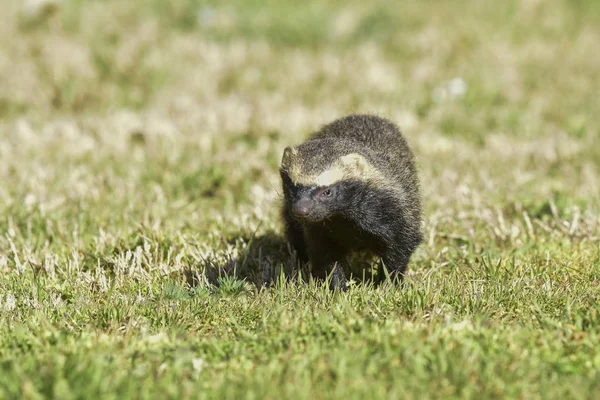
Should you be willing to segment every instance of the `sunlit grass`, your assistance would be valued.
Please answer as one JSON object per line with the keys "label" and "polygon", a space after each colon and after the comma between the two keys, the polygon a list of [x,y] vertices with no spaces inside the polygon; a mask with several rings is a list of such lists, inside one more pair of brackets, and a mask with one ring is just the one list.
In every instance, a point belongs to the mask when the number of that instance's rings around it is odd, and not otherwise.
{"label": "sunlit grass", "polygon": [[[0,398],[594,398],[600,390],[600,360],[595,351],[599,339],[600,205],[599,101],[595,88],[600,86],[600,10],[596,1],[516,1],[340,2],[143,0],[132,2],[71,0],[38,12],[11,1],[0,2],[0,253]],[[354,275],[348,293],[333,293],[298,270],[282,237],[278,214],[281,193],[277,169],[284,146],[298,143],[322,124],[354,111],[379,113],[399,123],[417,155],[425,203],[424,241],[413,257],[404,285],[373,288]]]}

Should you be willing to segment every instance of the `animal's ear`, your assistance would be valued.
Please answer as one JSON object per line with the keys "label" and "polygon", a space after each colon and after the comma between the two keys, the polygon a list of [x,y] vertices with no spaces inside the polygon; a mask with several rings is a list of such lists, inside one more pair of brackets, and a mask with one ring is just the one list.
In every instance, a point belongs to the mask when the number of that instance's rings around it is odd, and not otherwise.
{"label": "animal's ear", "polygon": [[297,150],[295,148],[291,147],[286,147],[284,150],[281,162],[281,167],[285,169],[289,167],[293,162],[293,161],[297,154]]}

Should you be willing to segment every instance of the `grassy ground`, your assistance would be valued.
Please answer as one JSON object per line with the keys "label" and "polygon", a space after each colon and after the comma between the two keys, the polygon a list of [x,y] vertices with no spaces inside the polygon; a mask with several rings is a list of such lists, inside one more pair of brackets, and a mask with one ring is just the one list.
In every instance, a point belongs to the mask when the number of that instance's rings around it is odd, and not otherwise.
{"label": "grassy ground", "polygon": [[[600,198],[600,55],[600,7],[597,0],[457,1],[223,1],[177,0],[101,1],[66,0],[45,18],[13,1],[2,0],[0,30],[0,399],[143,398],[596,398],[600,392]],[[356,278],[348,293],[332,294],[321,285],[283,278],[294,274],[277,217],[280,196],[277,168],[284,146],[297,143],[323,123],[353,111],[380,113],[401,124],[418,157],[425,201],[425,241],[414,256],[404,287],[371,288]]]}

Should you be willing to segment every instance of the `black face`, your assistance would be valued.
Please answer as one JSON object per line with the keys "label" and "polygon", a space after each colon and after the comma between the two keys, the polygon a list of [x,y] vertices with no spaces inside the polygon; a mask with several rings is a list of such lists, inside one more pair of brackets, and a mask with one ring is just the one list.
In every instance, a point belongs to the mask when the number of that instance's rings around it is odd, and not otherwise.
{"label": "black face", "polygon": [[348,193],[342,182],[323,187],[298,185],[294,184],[286,174],[282,173],[283,189],[286,202],[290,206],[290,211],[294,218],[302,222],[315,223],[332,217],[343,212]]}

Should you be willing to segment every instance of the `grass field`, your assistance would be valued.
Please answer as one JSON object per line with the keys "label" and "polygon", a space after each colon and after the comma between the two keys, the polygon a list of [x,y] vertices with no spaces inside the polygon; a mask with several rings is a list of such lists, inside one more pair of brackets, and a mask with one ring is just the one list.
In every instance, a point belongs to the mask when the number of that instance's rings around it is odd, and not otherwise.
{"label": "grass field", "polygon": [[[417,1],[259,0],[216,1],[186,0],[93,1],[65,0],[45,16],[15,0],[0,1],[0,399],[247,398],[251,399],[596,398],[600,395],[600,79],[600,3],[596,0]],[[278,166],[283,149],[339,116],[358,111],[383,115],[401,125],[417,156],[424,194],[425,240],[412,259],[404,286],[373,288],[355,277],[348,292],[332,293],[324,285],[297,279],[278,219],[280,196]]]}

